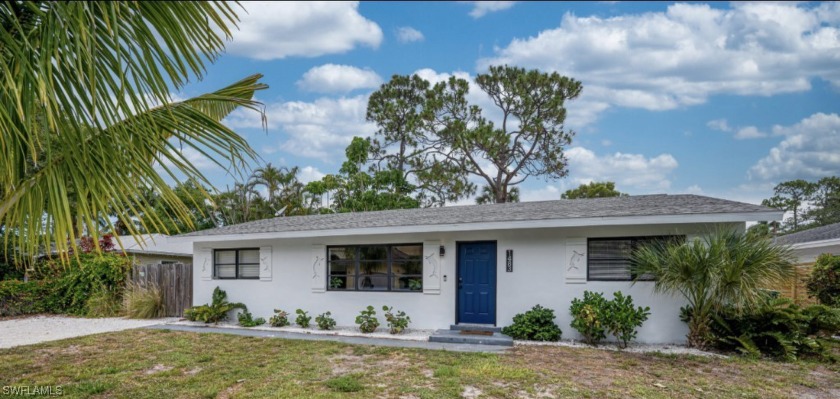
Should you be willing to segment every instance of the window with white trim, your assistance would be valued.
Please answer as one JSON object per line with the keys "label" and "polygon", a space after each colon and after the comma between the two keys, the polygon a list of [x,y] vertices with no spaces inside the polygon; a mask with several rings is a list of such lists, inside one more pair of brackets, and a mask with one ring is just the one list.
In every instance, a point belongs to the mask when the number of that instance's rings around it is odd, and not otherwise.
{"label": "window with white trim", "polygon": [[[632,274],[631,265],[631,256],[634,250],[644,245],[659,241],[677,240],[681,242],[685,242],[685,236],[647,236],[641,237],[599,238],[588,238],[587,281],[631,281],[636,280],[636,276]],[[652,276],[640,276],[638,280],[645,281],[653,281]]]}
{"label": "window with white trim", "polygon": [[259,258],[260,252],[259,248],[245,248],[243,249],[218,249],[214,250],[214,278],[219,279],[259,279],[259,273],[260,269]]}
{"label": "window with white trim", "polygon": [[423,244],[397,244],[393,245],[373,245],[331,246],[327,248],[328,277],[327,288],[332,291],[391,291],[418,292],[422,291],[423,282],[422,269],[422,260]]}

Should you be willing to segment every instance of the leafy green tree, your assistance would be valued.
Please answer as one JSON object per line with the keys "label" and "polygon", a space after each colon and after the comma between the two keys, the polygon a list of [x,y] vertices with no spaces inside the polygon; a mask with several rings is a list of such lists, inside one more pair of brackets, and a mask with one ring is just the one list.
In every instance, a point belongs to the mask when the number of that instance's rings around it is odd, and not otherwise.
{"label": "leafy green tree", "polygon": [[794,258],[789,248],[775,245],[769,240],[755,238],[750,235],[729,231],[710,234],[686,243],[675,241],[664,241],[639,248],[632,255],[632,274],[638,276],[653,276],[655,293],[681,296],[686,300],[685,317],[689,327],[688,344],[693,347],[704,348],[710,344],[710,327],[713,313],[720,310],[725,306],[741,311],[748,310],[760,305],[765,295],[762,289],[786,283],[794,274],[793,262]]}
{"label": "leafy green tree", "polygon": [[476,187],[467,180],[467,176],[457,162],[451,162],[436,152],[437,148],[432,124],[433,118],[443,104],[436,104],[430,99],[433,95],[430,83],[416,75],[410,76],[394,75],[391,80],[372,93],[369,99],[366,118],[378,126],[370,147],[370,158],[376,165],[377,170],[395,170],[401,174],[401,179],[412,182],[414,186],[413,196],[424,206],[441,206],[448,202],[456,201],[474,193]]}
{"label": "leafy green tree", "polygon": [[816,188],[814,184],[801,179],[779,183],[774,189],[774,196],[766,200],[762,201],[762,205],[775,208],[792,213],[792,219],[786,220],[784,229],[793,231],[798,230],[802,221],[802,210],[803,206],[809,199]]}
{"label": "leafy green tree", "polygon": [[814,188],[809,199],[812,206],[805,212],[805,218],[811,221],[815,227],[836,223],[840,222],[840,177],[832,176],[830,177],[825,177],[814,183]]}
{"label": "leafy green tree", "polygon": [[560,196],[563,199],[597,198],[628,196],[626,193],[622,193],[615,189],[615,183],[607,181],[608,182],[591,182],[588,184],[582,184],[577,188],[568,190]]}
{"label": "leafy green tree", "polygon": [[786,219],[779,229],[783,233],[789,233],[840,222],[840,177],[828,176],[814,182],[805,181],[801,179],[783,182],[774,187],[774,196],[761,202],[763,205],[779,209],[792,214],[792,216]]}
{"label": "leafy green tree", "polygon": [[564,147],[570,144],[574,132],[564,129],[566,114],[565,101],[576,98],[583,89],[579,81],[557,74],[506,66],[492,66],[487,73],[477,75],[475,82],[490,99],[501,116],[501,122],[497,125],[483,116],[480,107],[468,103],[469,81],[455,77],[432,86],[418,76],[396,76],[372,96],[369,106],[368,119],[377,123],[379,129],[372,149],[375,158],[384,162],[388,168],[402,172],[404,179],[421,192],[414,197],[424,204],[440,204],[472,194],[476,188],[468,180],[470,176],[478,176],[492,193],[494,203],[510,202],[511,189],[529,177],[562,178],[567,174]]}
{"label": "leafy green tree", "polygon": [[[202,78],[207,62],[221,55],[225,38],[230,38],[230,27],[237,19],[232,2],[27,2],[17,1],[0,3],[0,61],[2,65],[0,91],[0,185],[5,194],[0,201],[0,224],[15,232],[6,244],[30,256],[52,246],[62,253],[75,246],[80,234],[98,235],[100,220],[111,222],[107,215],[110,209],[120,209],[116,217],[134,234],[140,234],[131,221],[154,212],[150,204],[135,201],[148,189],[157,192],[179,218],[189,219],[189,210],[166,182],[164,175],[211,185],[182,150],[196,150],[236,174],[244,162],[256,156],[245,140],[220,121],[238,106],[261,112],[260,104],[253,100],[254,92],[267,87],[259,82],[261,75],[250,76],[222,89],[183,101],[173,101],[169,91],[182,88],[187,81]],[[73,195],[77,204],[69,206]]]}
{"label": "leafy green tree", "polygon": [[482,110],[466,102],[465,96],[468,91],[468,83],[462,79],[453,77],[446,83],[438,83],[434,88],[435,127],[438,138],[438,153],[445,155],[448,161],[460,165],[462,172],[482,178],[495,197],[495,203],[507,202],[511,187],[520,184],[529,177],[561,178],[567,175],[567,160],[564,155],[564,147],[569,145],[574,133],[564,127],[566,115],[565,102],[578,97],[582,89],[582,83],[554,72],[549,73],[508,66],[491,66],[487,73],[478,74],[475,81],[478,86],[491,100],[501,115],[501,123],[497,125],[482,116]]}
{"label": "leafy green tree", "polygon": [[355,212],[394,209],[417,208],[421,204],[411,195],[416,188],[406,180],[403,173],[396,169],[379,170],[375,165],[368,169],[371,140],[355,137],[346,150],[347,159],[343,164],[338,175],[327,175],[319,182],[311,182],[306,186],[306,190],[316,195],[324,195],[331,192],[331,199],[327,205],[329,210],[333,212]]}

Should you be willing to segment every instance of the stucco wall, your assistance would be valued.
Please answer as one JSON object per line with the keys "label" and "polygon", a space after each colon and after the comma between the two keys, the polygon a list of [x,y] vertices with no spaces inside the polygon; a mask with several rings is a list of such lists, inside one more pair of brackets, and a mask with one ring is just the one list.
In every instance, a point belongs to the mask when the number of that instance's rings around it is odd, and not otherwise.
{"label": "stucco wall", "polygon": [[[651,316],[639,331],[638,340],[642,342],[671,343],[684,342],[687,329],[678,317],[682,299],[654,295],[651,290],[652,283],[598,282],[567,283],[565,277],[567,260],[566,241],[589,237],[613,237],[682,234],[692,237],[715,228],[708,225],[651,225],[581,228],[562,228],[444,233],[351,236],[314,239],[292,239],[201,242],[194,244],[194,289],[193,302],[198,305],[210,301],[212,291],[217,285],[227,291],[230,300],[245,303],[254,315],[269,318],[277,307],[292,312],[299,307],[314,315],[330,310],[339,325],[354,325],[354,318],[367,304],[376,307],[381,321],[381,306],[388,305],[407,312],[414,328],[448,328],[456,319],[456,241],[492,240],[497,242],[497,324],[501,326],[510,324],[514,315],[525,311],[537,304],[554,309],[565,339],[581,339],[570,326],[571,318],[568,309],[573,298],[582,297],[584,290],[603,292],[610,299],[614,291],[621,291],[632,296],[637,305],[651,306]],[[313,277],[312,245],[339,245],[405,243],[419,243],[436,240],[445,246],[446,255],[439,259],[440,274],[445,277],[437,294],[402,292],[315,292],[310,283]],[[202,273],[202,268],[212,264],[212,248],[272,247],[270,280],[215,280]],[[514,250],[514,272],[505,271],[505,252],[510,249]],[[743,223],[731,223],[730,227],[743,230]],[[325,276],[327,266],[323,266],[320,276]]]}

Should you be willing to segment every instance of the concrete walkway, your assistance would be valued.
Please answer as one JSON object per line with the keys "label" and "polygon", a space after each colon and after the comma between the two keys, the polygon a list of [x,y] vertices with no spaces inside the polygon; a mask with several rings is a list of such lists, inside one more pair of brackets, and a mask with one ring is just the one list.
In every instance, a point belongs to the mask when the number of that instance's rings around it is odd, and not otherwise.
{"label": "concrete walkway", "polygon": [[392,339],[311,334],[277,331],[222,328],[208,326],[202,327],[167,324],[159,324],[145,327],[151,329],[155,329],[204,333],[219,333],[243,336],[321,341],[331,341],[351,344],[423,349],[465,352],[503,353],[508,347],[489,345],[456,344],[421,341],[398,340]]}
{"label": "concrete walkway", "polygon": [[122,318],[88,318],[46,315],[27,317],[0,321],[0,348],[8,348],[88,335],[119,331],[147,326],[177,320],[176,318],[145,320],[138,320]]}

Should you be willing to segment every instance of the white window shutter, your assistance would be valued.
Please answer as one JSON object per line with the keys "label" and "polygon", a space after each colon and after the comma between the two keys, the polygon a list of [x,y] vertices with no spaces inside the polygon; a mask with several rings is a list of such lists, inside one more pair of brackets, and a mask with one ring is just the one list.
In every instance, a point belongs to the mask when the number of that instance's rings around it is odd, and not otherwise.
{"label": "white window shutter", "polygon": [[272,259],[272,246],[263,246],[265,247],[260,247],[260,251],[259,255],[260,259],[260,266],[259,277],[261,281],[271,281],[272,279],[273,264]]}
{"label": "white window shutter", "polygon": [[194,272],[198,273],[201,279],[205,281],[212,280],[214,263],[212,249],[208,248],[196,248],[194,255]]}
{"label": "white window shutter", "polygon": [[439,295],[441,290],[441,280],[443,261],[439,254],[441,242],[437,241],[424,241],[423,246],[423,294]]}
{"label": "white window shutter", "polygon": [[326,250],[325,245],[313,245],[309,268],[309,275],[311,278],[311,286],[312,292],[325,292],[326,290],[327,273]]}
{"label": "white window shutter", "polygon": [[587,238],[567,238],[565,248],[565,257],[563,266],[565,273],[565,282],[568,284],[579,284],[586,283],[587,277],[588,255],[587,242]]}

